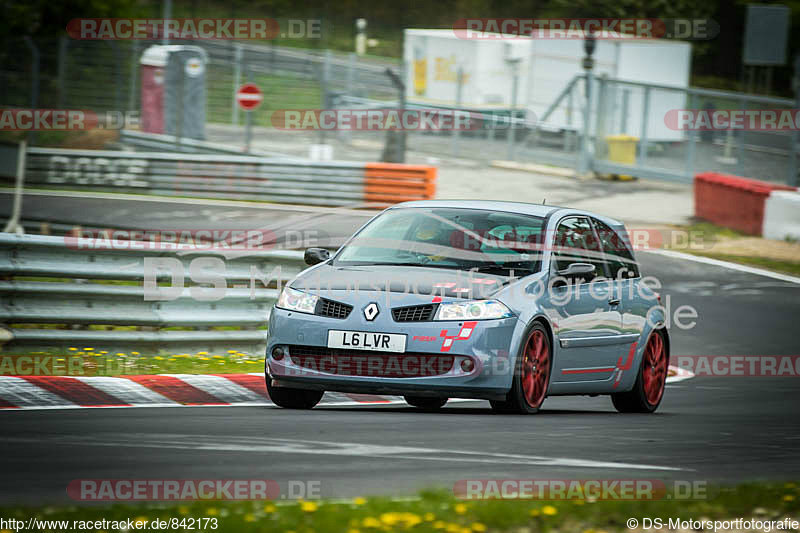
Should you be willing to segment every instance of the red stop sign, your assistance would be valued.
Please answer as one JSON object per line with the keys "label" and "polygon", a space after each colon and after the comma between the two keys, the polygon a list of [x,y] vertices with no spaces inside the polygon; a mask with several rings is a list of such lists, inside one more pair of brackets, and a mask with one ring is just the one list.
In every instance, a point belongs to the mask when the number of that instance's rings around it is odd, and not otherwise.
{"label": "red stop sign", "polygon": [[235,98],[241,109],[249,111],[254,109],[260,105],[263,99],[263,96],[259,88],[254,83],[248,83],[241,86],[236,92]]}

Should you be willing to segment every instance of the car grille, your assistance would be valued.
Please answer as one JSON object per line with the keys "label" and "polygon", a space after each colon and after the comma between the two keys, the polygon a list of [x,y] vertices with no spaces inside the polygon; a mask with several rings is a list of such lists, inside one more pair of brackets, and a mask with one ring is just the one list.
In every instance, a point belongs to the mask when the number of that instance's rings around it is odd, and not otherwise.
{"label": "car grille", "polygon": [[330,374],[340,375],[370,377],[402,378],[425,377],[445,374],[453,368],[455,356],[425,353],[393,353],[387,352],[333,349],[320,346],[289,345],[289,354],[293,363],[301,367]]}
{"label": "car grille", "polygon": [[432,304],[426,304],[424,305],[419,305],[403,307],[400,307],[392,309],[392,316],[396,322],[413,322],[428,321],[432,320],[438,305]]}
{"label": "car grille", "polygon": [[347,318],[353,307],[349,305],[323,298],[320,299],[315,310],[316,315],[340,319]]}

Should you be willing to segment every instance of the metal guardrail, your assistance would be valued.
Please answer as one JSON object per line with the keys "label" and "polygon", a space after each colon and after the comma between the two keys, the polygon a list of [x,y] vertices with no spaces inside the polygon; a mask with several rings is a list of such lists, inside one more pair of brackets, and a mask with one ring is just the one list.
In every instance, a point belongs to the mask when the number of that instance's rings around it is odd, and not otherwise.
{"label": "metal guardrail", "polygon": [[182,138],[171,135],[148,133],[132,130],[120,130],[119,143],[123,145],[131,146],[135,148],[160,152],[192,153],[199,154],[219,154],[242,155],[288,160],[302,160],[297,157],[282,153],[259,150],[252,150],[246,153],[239,147],[186,138]]}
{"label": "metal guardrail", "polygon": [[[248,353],[261,353],[265,345],[266,325],[272,305],[278,296],[278,288],[305,268],[301,252],[285,250],[214,251],[178,243],[171,252],[149,242],[109,242],[71,237],[53,237],[0,233],[0,321],[13,333],[13,340],[4,348],[11,351],[92,346],[97,350],[137,350],[142,353],[165,351],[172,353],[216,352],[234,349]],[[204,268],[210,268],[208,261],[221,260],[225,270],[212,270],[224,278],[227,288],[222,299],[209,299],[209,289],[191,281],[192,263],[198,259],[206,261]],[[160,291],[175,290],[174,298],[154,300],[151,292],[147,293],[144,280],[149,271],[150,279],[160,281]],[[174,270],[153,267],[153,260],[178,260],[181,267]],[[187,282],[182,290],[177,290],[172,275],[176,270]]]}
{"label": "metal guardrail", "polygon": [[60,149],[29,148],[26,166],[26,181],[28,185],[73,189],[107,190],[167,196],[200,197],[328,206],[379,206],[403,201],[432,198],[434,192],[436,167],[374,163],[340,162],[315,162],[303,160],[288,160],[236,155],[149,153]]}

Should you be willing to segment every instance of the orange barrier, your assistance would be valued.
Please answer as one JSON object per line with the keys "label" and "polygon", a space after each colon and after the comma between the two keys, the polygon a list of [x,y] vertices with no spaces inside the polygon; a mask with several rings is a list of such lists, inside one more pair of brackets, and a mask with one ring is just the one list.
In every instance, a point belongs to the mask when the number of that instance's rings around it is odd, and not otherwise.
{"label": "orange barrier", "polygon": [[431,199],[435,196],[436,167],[423,165],[415,165],[391,163],[365,163],[364,192],[364,201],[371,203],[391,204],[407,201]]}

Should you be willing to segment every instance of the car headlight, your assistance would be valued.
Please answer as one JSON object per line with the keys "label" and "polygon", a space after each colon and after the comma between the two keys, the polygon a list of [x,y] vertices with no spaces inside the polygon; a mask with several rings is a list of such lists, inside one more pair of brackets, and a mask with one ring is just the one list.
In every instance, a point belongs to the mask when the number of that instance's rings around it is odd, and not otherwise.
{"label": "car headlight", "polygon": [[313,314],[319,298],[318,296],[300,291],[285,286],[276,304],[276,307],[299,312]]}
{"label": "car headlight", "polygon": [[474,300],[470,301],[451,303],[444,303],[439,305],[436,315],[435,320],[476,320],[505,318],[513,316],[509,308],[502,303],[496,300]]}

